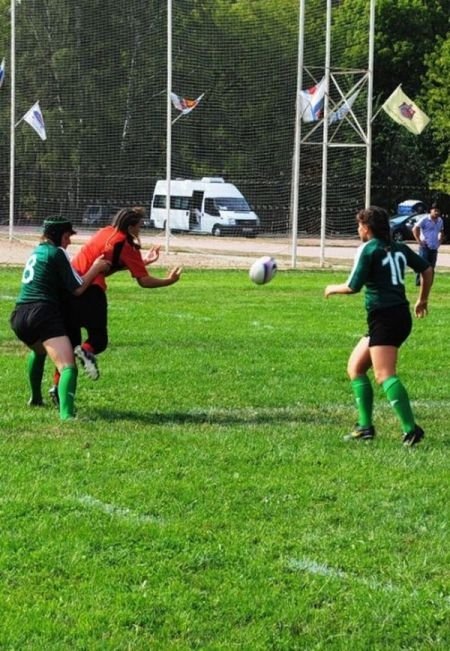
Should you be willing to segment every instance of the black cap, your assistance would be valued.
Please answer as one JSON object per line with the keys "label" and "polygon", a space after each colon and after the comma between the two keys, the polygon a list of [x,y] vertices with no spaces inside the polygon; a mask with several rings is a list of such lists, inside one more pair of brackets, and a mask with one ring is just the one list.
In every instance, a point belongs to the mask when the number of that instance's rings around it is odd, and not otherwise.
{"label": "black cap", "polygon": [[73,228],[71,222],[65,218],[61,216],[56,216],[54,217],[50,217],[44,220],[43,225],[43,230],[44,234],[49,236],[56,235],[61,235],[66,232],[72,235],[76,234],[76,232]]}

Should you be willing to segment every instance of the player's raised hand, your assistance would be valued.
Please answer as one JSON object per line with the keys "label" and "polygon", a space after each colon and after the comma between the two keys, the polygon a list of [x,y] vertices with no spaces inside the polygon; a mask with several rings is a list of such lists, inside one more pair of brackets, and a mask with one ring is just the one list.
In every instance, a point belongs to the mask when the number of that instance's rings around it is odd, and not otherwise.
{"label": "player's raised hand", "polygon": [[167,278],[168,278],[174,283],[178,281],[181,275],[182,271],[182,267],[176,267],[172,269],[168,272]]}
{"label": "player's raised hand", "polygon": [[143,261],[145,265],[148,265],[153,263],[157,261],[159,258],[160,253],[161,245],[153,245],[149,250],[145,256],[143,257]]}

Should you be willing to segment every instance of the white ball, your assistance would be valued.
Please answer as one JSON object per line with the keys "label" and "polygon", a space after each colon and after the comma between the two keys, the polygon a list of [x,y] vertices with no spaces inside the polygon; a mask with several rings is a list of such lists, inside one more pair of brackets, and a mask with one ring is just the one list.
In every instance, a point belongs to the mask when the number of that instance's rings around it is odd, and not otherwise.
{"label": "white ball", "polygon": [[274,258],[268,256],[264,256],[255,261],[252,265],[249,271],[250,279],[256,284],[260,285],[265,284],[271,281],[275,275],[277,270],[277,264]]}

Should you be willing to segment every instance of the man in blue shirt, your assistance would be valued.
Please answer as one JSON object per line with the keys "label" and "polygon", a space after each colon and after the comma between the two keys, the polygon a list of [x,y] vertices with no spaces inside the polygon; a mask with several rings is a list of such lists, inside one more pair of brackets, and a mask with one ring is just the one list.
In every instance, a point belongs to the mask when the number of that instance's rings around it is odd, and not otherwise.
{"label": "man in blue shirt", "polygon": [[[419,244],[419,255],[425,259],[429,263],[433,270],[433,275],[437,260],[438,250],[442,240],[443,222],[441,215],[441,210],[437,204],[433,203],[429,213],[420,218],[415,225],[412,230],[413,235],[415,239]],[[420,275],[416,275],[416,285],[420,286]]]}

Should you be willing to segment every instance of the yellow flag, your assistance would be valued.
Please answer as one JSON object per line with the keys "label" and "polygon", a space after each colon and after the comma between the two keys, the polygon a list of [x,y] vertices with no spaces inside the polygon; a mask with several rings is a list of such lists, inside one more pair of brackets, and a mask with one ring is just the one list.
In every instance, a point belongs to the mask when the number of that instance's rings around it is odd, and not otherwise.
{"label": "yellow flag", "polygon": [[400,124],[416,135],[420,134],[430,121],[429,117],[402,91],[399,85],[382,106],[385,112],[396,122]]}

